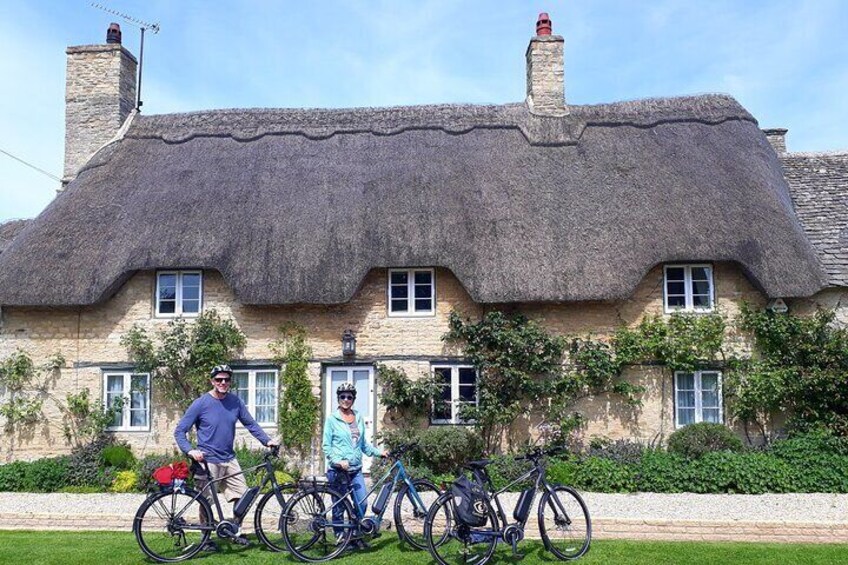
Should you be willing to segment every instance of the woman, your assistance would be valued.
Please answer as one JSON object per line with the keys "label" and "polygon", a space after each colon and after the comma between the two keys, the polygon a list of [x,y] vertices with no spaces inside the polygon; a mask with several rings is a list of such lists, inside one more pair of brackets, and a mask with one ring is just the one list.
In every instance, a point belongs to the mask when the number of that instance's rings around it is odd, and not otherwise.
{"label": "woman", "polygon": [[[386,457],[389,453],[385,450],[379,450],[366,440],[364,420],[361,415],[352,408],[356,397],[356,389],[352,383],[342,383],[337,389],[338,409],[328,416],[324,425],[323,442],[323,449],[326,461],[327,477],[330,483],[337,485],[340,491],[344,492],[347,488],[344,473],[348,476],[354,499],[364,516],[367,508],[366,489],[362,471],[362,455]],[[333,511],[334,521],[342,519],[342,509],[338,504]],[[362,540],[355,540],[354,547],[366,547]],[[337,530],[336,535],[340,534],[342,530]]]}

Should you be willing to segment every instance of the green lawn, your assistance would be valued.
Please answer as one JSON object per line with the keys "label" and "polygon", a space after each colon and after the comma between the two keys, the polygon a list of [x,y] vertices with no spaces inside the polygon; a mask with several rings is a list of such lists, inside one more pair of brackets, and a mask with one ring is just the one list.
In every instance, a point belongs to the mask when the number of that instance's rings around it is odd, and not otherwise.
{"label": "green lawn", "polygon": [[[773,544],[595,541],[589,553],[577,563],[586,564],[704,565],[709,564],[799,564],[808,565],[848,563],[848,545],[791,545]],[[0,563],[19,563],[25,565],[49,563],[78,565],[116,563],[146,563],[132,535],[128,533],[76,532],[24,532],[0,531]],[[346,565],[411,565],[432,563],[428,555],[401,547],[392,533],[373,542],[371,551],[352,554],[337,561]],[[220,542],[221,552],[216,554],[203,554],[190,561],[210,565],[227,564],[295,563],[287,554],[272,553],[257,543],[245,548]],[[520,546],[527,555],[521,565],[558,562],[553,556],[543,551],[540,543],[528,542]],[[491,563],[504,564],[515,563],[510,552],[502,548]]]}

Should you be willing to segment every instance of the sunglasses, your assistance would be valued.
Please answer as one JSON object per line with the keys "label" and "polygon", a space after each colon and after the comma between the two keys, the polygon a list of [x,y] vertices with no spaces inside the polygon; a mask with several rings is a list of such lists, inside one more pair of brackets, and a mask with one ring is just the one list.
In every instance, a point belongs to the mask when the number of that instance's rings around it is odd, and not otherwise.
{"label": "sunglasses", "polygon": [[231,378],[227,377],[223,377],[225,378],[213,378],[213,381],[220,384],[228,384],[231,382]]}
{"label": "sunglasses", "polygon": [[353,401],[355,398],[355,396],[351,394],[341,394],[337,396],[340,401]]}

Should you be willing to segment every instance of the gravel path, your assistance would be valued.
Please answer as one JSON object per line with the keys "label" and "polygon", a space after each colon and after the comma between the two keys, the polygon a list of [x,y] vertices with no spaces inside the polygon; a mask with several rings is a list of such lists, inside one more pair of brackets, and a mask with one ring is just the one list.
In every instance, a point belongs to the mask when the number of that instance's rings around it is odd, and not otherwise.
{"label": "gravel path", "polygon": [[[734,521],[757,522],[797,522],[839,524],[848,524],[848,494],[792,494],[736,495],[662,494],[647,493],[635,494],[615,494],[585,493],[585,498],[593,519]],[[60,515],[119,515],[132,517],[144,498],[143,494],[60,494],[0,493],[0,513],[48,513]],[[513,494],[503,498],[505,509],[512,510],[517,495]]]}

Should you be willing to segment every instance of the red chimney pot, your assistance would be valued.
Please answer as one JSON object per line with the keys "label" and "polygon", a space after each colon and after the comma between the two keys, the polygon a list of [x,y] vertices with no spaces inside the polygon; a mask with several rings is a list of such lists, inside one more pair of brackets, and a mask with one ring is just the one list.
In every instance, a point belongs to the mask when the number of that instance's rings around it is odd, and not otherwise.
{"label": "red chimney pot", "polygon": [[536,25],[536,36],[548,35],[552,35],[552,23],[549,17],[548,13],[540,13]]}

